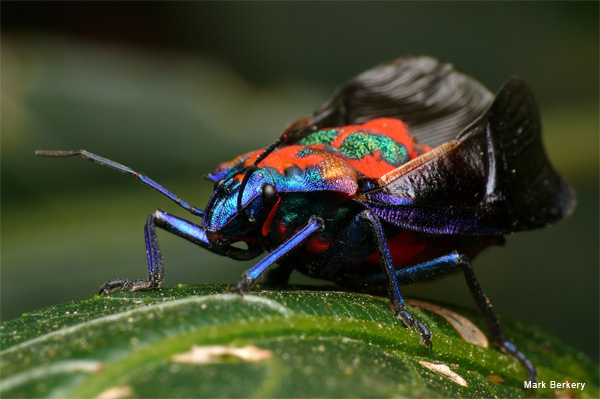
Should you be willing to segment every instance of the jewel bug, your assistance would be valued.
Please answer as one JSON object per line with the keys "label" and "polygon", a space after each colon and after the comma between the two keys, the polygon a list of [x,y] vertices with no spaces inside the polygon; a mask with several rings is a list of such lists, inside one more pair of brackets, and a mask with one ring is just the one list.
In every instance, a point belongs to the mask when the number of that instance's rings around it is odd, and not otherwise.
{"label": "jewel bug", "polygon": [[[123,165],[85,151],[37,151],[37,155],[59,157],[78,156],[131,175],[202,219],[197,225],[159,209],[149,215],[144,230],[149,266],[148,280],[117,279],[107,282],[99,291],[106,294],[116,290],[146,290],[160,287],[164,272],[156,231],[157,226],[212,252],[238,260],[252,259],[267,251],[268,255],[243,274],[242,280],[229,290],[240,295],[248,292],[265,270],[272,281],[286,282],[293,270],[357,291],[385,290],[389,294],[391,308],[406,326],[419,331],[421,344],[431,347],[430,329],[407,311],[399,286],[430,279],[461,269],[495,346],[522,362],[530,381],[536,381],[536,367],[506,339],[472,268],[471,259],[485,247],[501,243],[506,234],[548,226],[569,215],[576,203],[571,188],[552,168],[542,146],[539,115],[531,90],[520,78],[512,77],[494,96],[478,82],[434,58],[410,55],[368,70],[338,88],[329,99],[309,115],[289,125],[272,145],[240,156],[219,166],[207,178],[215,184],[214,192],[204,211],[192,206],[146,176]],[[247,244],[245,248],[232,245],[239,242]]]}

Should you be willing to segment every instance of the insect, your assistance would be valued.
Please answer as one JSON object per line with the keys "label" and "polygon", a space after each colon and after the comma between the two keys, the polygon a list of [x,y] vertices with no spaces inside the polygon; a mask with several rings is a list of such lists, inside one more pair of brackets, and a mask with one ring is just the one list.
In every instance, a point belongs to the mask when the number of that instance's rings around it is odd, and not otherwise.
{"label": "insect", "polygon": [[[237,260],[253,259],[265,251],[269,254],[243,274],[242,279],[229,291],[240,294],[247,293],[268,268],[271,281],[286,282],[293,270],[355,290],[385,290],[389,294],[391,308],[407,327],[414,328],[420,335],[420,343],[431,347],[430,329],[408,312],[399,286],[431,279],[461,269],[495,346],[522,362],[531,382],[536,380],[536,369],[526,357],[507,341],[473,270],[471,260],[482,248],[501,243],[505,234],[547,226],[567,216],[576,204],[569,185],[553,170],[542,147],[540,122],[536,104],[529,87],[519,78],[511,78],[494,96],[477,81],[430,57],[411,55],[366,71],[337,89],[331,97],[311,114],[289,125],[275,142],[266,148],[250,152],[218,166],[207,178],[215,184],[213,194],[204,211],[192,206],[148,177],[125,166],[85,151],[38,151],[37,155],[59,157],[78,156],[133,176],[202,220],[197,225],[159,209],[150,214],[144,229],[149,269],[147,280],[118,279],[107,282],[99,292],[158,289],[165,275],[156,232],[157,226],[210,251]],[[245,249],[232,244],[245,242]]]}

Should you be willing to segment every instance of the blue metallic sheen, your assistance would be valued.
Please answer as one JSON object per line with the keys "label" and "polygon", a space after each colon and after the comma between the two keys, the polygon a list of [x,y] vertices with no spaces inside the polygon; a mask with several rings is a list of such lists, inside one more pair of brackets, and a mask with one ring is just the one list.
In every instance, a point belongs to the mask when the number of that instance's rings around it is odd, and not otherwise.
{"label": "blue metallic sheen", "polygon": [[289,253],[294,248],[300,245],[304,241],[316,232],[323,228],[323,221],[319,218],[311,218],[310,223],[300,230],[291,238],[264,258],[256,265],[250,269],[245,274],[245,276],[255,281],[267,268],[275,263],[283,256]]}
{"label": "blue metallic sheen", "polygon": [[[213,232],[220,231],[235,218],[240,214],[237,208],[237,204],[239,192],[240,180],[233,176],[224,181],[219,190],[215,191],[208,204],[203,219],[203,228],[208,231]],[[265,169],[258,169],[252,173],[243,193],[241,203],[246,217],[250,217],[256,219],[264,211],[262,201],[253,201],[261,195],[262,187],[266,184],[270,184],[277,187],[272,175]]]}
{"label": "blue metallic sheen", "polygon": [[167,214],[163,214],[162,217],[163,220],[174,229],[188,236],[193,237],[200,241],[208,243],[206,232],[199,226],[190,223],[178,217]]}

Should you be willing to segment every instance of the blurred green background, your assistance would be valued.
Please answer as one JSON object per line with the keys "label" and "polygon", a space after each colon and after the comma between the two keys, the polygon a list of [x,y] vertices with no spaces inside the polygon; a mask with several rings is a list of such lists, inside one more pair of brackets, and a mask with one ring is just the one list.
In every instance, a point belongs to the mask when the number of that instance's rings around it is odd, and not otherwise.
{"label": "blurred green background", "polygon": [[[91,297],[106,280],[119,277],[144,278],[147,270],[142,228],[148,214],[159,207],[186,217],[185,213],[163,197],[128,177],[77,159],[35,158],[35,149],[86,149],[144,172],[197,207],[204,207],[213,186],[202,178],[220,162],[271,143],[287,123],[312,111],[336,86],[369,67],[409,53],[427,54],[450,62],[494,91],[512,74],[521,75],[530,83],[540,103],[548,156],[577,190],[578,204],[572,217],[552,228],[508,237],[506,248],[491,248],[474,262],[482,284],[500,316],[537,325],[598,359],[599,327],[598,89],[599,85],[598,2],[477,2],[189,3],[28,3],[2,2],[1,72],[2,154],[1,318],[6,320],[47,305]],[[236,281],[249,265],[216,256],[161,231],[160,238],[166,265],[165,285]],[[460,274],[437,281],[404,288],[405,294],[475,307]],[[294,282],[310,281],[294,275]]]}

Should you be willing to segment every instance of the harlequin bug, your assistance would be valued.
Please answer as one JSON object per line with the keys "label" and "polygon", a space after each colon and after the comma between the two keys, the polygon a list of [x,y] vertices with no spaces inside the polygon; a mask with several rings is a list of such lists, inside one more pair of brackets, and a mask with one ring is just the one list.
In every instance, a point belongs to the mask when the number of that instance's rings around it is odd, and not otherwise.
{"label": "harlequin bug", "polygon": [[[206,177],[215,184],[214,192],[204,211],[192,206],[144,175],[125,166],[85,151],[37,151],[38,155],[63,157],[76,155],[134,176],[203,220],[197,225],[159,209],[148,216],[145,232],[149,269],[148,280],[111,280],[99,291],[106,294],[116,290],[146,290],[160,287],[164,273],[156,232],[157,226],[211,251],[238,260],[252,259],[266,251],[268,255],[244,273],[242,280],[230,292],[246,294],[266,269],[279,264],[270,279],[285,282],[293,270],[355,290],[387,290],[393,310],[406,326],[418,330],[423,344],[431,347],[431,332],[407,311],[399,285],[427,280],[458,269],[462,270],[495,345],[524,364],[530,381],[535,381],[536,371],[532,363],[505,338],[471,266],[471,260],[482,248],[502,242],[503,235],[548,226],[567,216],[576,204],[569,185],[553,170],[542,148],[539,114],[531,91],[520,78],[511,78],[494,97],[477,82],[449,66],[429,57],[405,57],[367,71],[337,89],[314,113],[291,124],[275,142],[267,148],[247,153],[221,165]],[[246,243],[245,249],[232,245],[238,242]]]}

